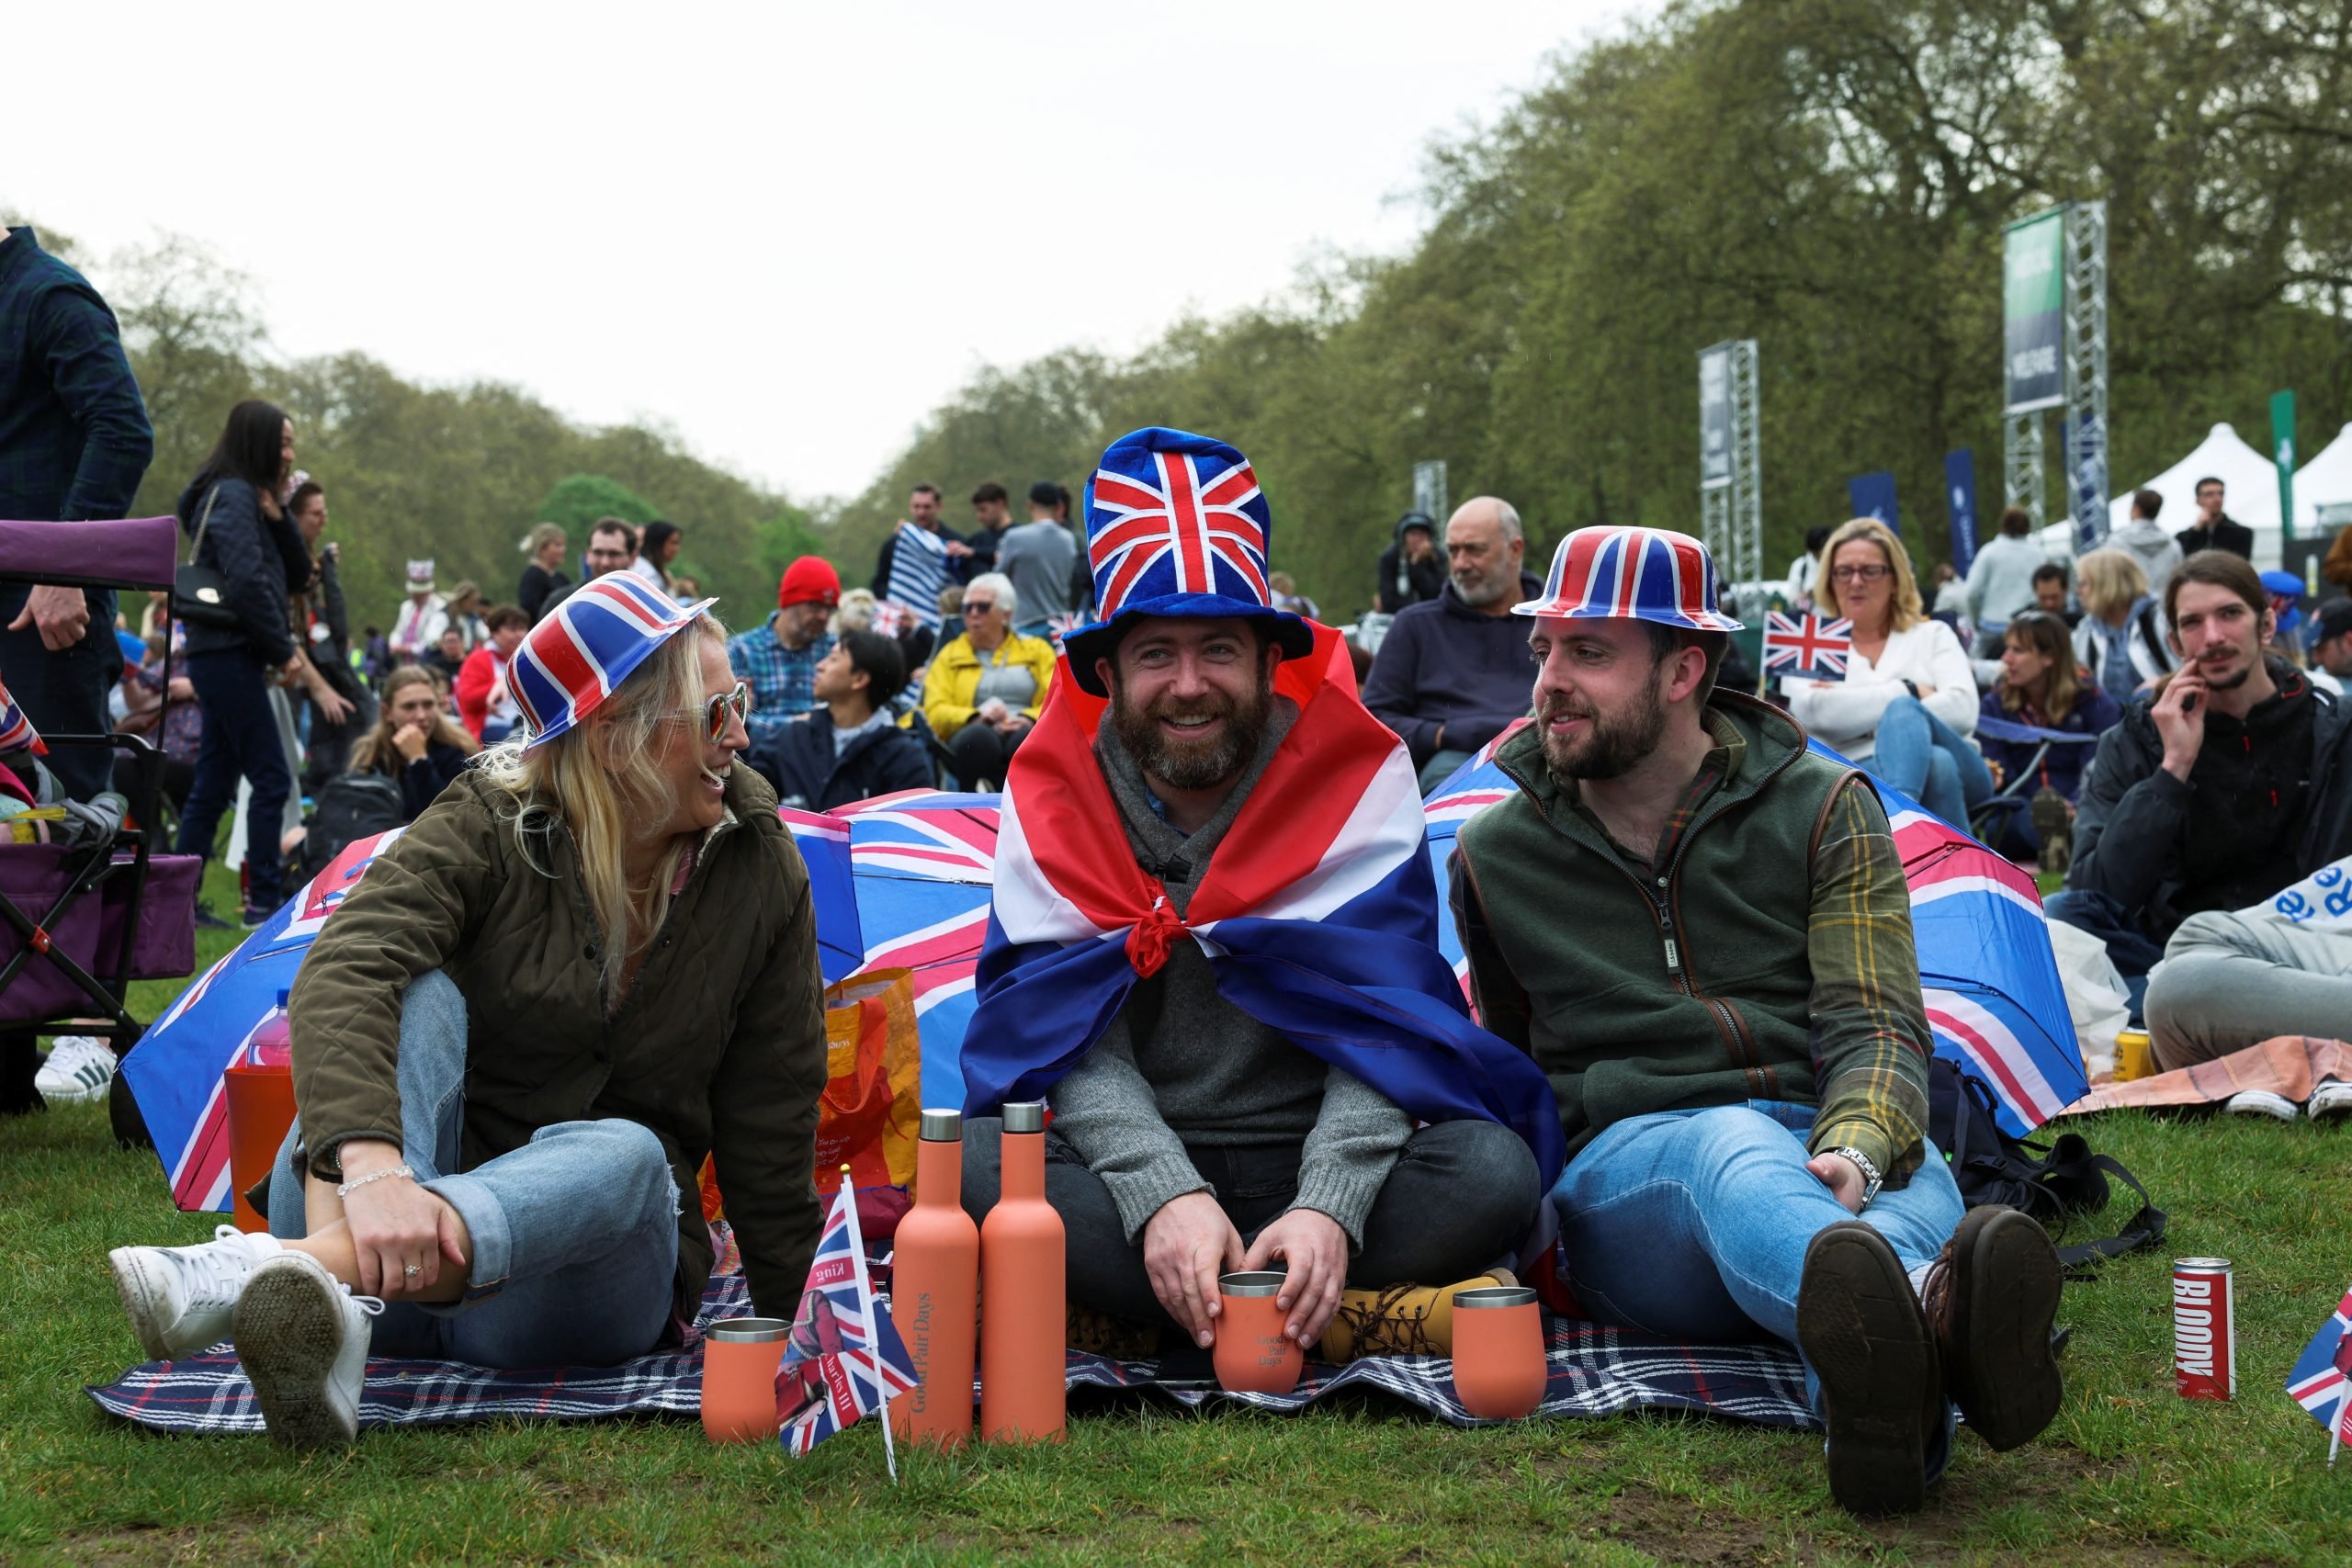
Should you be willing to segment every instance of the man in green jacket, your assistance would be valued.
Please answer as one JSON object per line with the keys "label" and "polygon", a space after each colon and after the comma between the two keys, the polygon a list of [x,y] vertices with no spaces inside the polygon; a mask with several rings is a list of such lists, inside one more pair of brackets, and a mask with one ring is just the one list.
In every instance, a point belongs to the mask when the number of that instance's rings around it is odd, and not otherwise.
{"label": "man in green jacket", "polygon": [[1924,1136],[1928,1030],[1918,984],[1906,887],[1883,810],[1865,775],[1807,750],[1802,728],[1774,708],[1713,686],[1734,622],[1718,612],[1713,564],[1697,540],[1658,529],[1588,527],[1562,542],[1542,597],[1516,607],[1533,621],[1535,721],[1497,753],[1519,791],[1463,827],[1452,893],[1484,1025],[1529,1050],[1554,1085],[1571,1161],[1553,1191],[1570,1286],[1594,1319],[1698,1340],[1753,1339],[1759,1330],[1798,1347],[1826,1427],[1832,1495],[1857,1514],[1916,1509],[1950,1455],[1952,1403],[1996,1450],[2029,1441],[2053,1416],[2062,1392],[2049,1341],[2061,1280],[2054,1248],[2033,1221],[2004,1208],[1966,1214],[1948,1165]]}

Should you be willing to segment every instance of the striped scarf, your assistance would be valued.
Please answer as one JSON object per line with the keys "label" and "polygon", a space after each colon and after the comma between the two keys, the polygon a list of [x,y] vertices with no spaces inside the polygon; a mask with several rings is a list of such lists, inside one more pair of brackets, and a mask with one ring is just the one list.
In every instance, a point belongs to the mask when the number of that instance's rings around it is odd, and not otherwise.
{"label": "striped scarf", "polygon": [[897,529],[892,565],[884,597],[913,610],[919,620],[928,625],[937,615],[939,595],[949,580],[949,564],[944,542],[937,536],[903,520]]}

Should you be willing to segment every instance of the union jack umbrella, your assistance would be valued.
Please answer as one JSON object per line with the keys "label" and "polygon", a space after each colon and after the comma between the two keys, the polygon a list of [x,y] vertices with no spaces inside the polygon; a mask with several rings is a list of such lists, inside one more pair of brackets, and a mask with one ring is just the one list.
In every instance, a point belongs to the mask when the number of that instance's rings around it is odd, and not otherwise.
{"label": "union jack umbrella", "polygon": [[[2032,877],[2004,858],[1943,823],[1901,792],[1872,781],[1888,815],[1908,886],[1922,994],[1936,1051],[1985,1083],[1996,1097],[1996,1120],[2013,1135],[2023,1136],[2089,1091]],[[1518,787],[1494,757],[1530,721],[1521,720],[1459,770],[1423,804],[1442,899],[1448,886],[1453,842],[1462,822],[1514,794]],[[1438,926],[1442,950],[1467,987],[1467,964],[1449,912]],[[1842,762],[1835,752],[1815,741],[1812,749]]]}
{"label": "union jack umbrella", "polygon": [[47,755],[48,748],[21,708],[9,694],[4,682],[0,683],[0,752],[28,749],[36,755]]}
{"label": "union jack umbrella", "polygon": [[120,1067],[152,1135],[178,1208],[225,1211],[231,1207],[229,1144],[222,1076],[275,1011],[280,994],[290,989],[303,957],[325,921],[340,907],[368,865],[406,829],[397,829],[355,840],[243,942],[195,980],[126,1055]]}
{"label": "union jack umbrella", "polygon": [[1795,616],[1770,611],[1767,616],[1762,643],[1765,673],[1823,680],[1843,680],[1851,656],[1851,618],[1830,619],[1809,614]]}
{"label": "union jack umbrella", "polygon": [[2303,1350],[2287,1378],[2287,1393],[2331,1434],[2329,1461],[2331,1465],[2345,1437],[2352,1434],[2352,1334],[2346,1331],[2352,1321],[2352,1291],[2348,1291]]}
{"label": "union jack umbrella", "polygon": [[[820,1237],[775,1379],[782,1446],[797,1456],[867,1415],[882,1413],[889,1400],[912,1390],[918,1382],[910,1358],[887,1311],[877,1308],[867,1267],[847,1167]],[[882,1424],[890,1475],[896,1480],[894,1447],[887,1419]]]}
{"label": "union jack umbrella", "polygon": [[858,802],[824,814],[786,809],[782,814],[810,867],[817,908],[820,958],[829,984],[865,970],[904,967],[913,971],[914,1000],[922,1035],[923,1104],[960,1106],[965,1096],[959,1057],[974,1006],[974,975],[988,923],[997,837],[999,796],[912,790]]}

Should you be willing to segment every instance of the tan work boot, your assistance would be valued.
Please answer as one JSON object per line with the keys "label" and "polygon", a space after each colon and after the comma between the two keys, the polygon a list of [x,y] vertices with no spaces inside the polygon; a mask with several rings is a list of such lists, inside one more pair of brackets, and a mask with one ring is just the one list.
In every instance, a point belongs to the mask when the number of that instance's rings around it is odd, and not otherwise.
{"label": "tan work boot", "polygon": [[1333,1365],[1372,1356],[1424,1356],[1450,1359],[1453,1352],[1453,1295],[1458,1290],[1516,1285],[1517,1278],[1510,1269],[1499,1268],[1459,1282],[1436,1288],[1403,1283],[1379,1289],[1347,1289],[1318,1345],[1319,1359]]}

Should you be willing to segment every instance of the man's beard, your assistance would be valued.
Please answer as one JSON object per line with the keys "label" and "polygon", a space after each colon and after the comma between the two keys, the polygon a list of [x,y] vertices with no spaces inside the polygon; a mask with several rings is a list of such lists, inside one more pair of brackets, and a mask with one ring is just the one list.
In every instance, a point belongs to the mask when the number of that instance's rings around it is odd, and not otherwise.
{"label": "man's beard", "polygon": [[[1252,696],[1243,704],[1215,691],[1194,699],[1162,698],[1145,709],[1131,705],[1125,686],[1114,678],[1112,710],[1115,735],[1148,779],[1178,790],[1205,790],[1231,781],[1254,759],[1262,741],[1271,716],[1271,685],[1261,669]],[[1214,736],[1193,741],[1171,739],[1161,728],[1160,720],[1184,721],[1223,718]]]}
{"label": "man's beard", "polygon": [[1483,608],[1498,601],[1513,588],[1515,581],[1501,575],[1487,577],[1483,574],[1466,580],[1464,573],[1457,571],[1451,574],[1451,580],[1458,597],[1466,604],[1475,608]]}
{"label": "man's beard", "polygon": [[[1621,777],[1654,751],[1662,739],[1668,715],[1653,682],[1644,684],[1639,700],[1625,713],[1606,716],[1586,706],[1559,702],[1538,715],[1538,723],[1544,726],[1542,746],[1548,766],[1560,778],[1600,781]],[[1553,736],[1548,728],[1550,720],[1566,715],[1588,718],[1589,728],[1571,741]]]}

